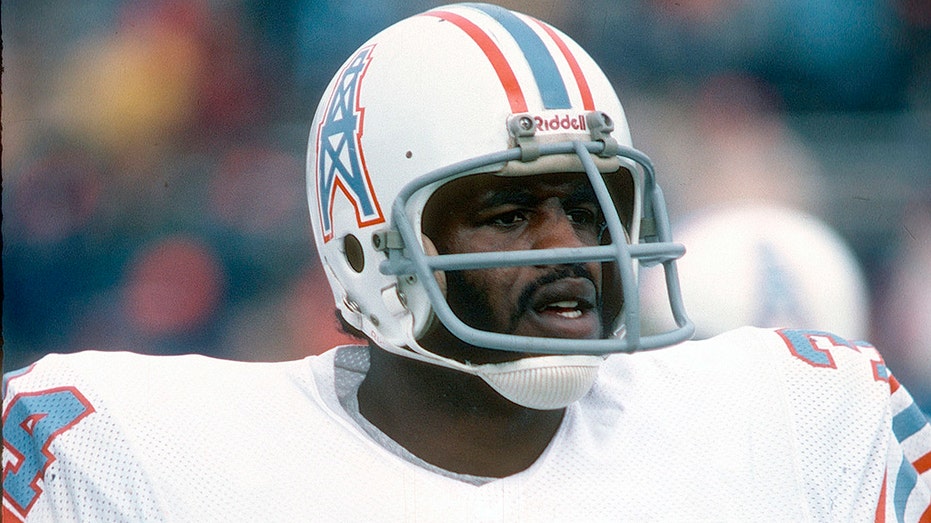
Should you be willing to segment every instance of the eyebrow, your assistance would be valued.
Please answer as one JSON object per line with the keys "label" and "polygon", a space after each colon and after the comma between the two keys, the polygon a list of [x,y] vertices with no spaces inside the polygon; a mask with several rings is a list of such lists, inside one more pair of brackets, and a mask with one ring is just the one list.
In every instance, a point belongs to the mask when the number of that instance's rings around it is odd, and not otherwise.
{"label": "eyebrow", "polygon": [[570,204],[584,202],[592,202],[598,204],[598,200],[594,190],[589,183],[581,181],[576,184],[571,193],[566,197],[564,201]]}
{"label": "eyebrow", "polygon": [[[527,187],[515,184],[495,189],[489,189],[486,194],[478,198],[479,205],[485,208],[489,208],[504,205],[531,205],[539,202],[539,197],[535,195],[532,190]],[[598,202],[594,191],[589,184],[584,181],[574,182],[571,191],[563,198],[564,202],[571,204],[581,202]]]}
{"label": "eyebrow", "polygon": [[504,205],[529,205],[535,203],[538,199],[525,187],[510,185],[503,188],[495,189],[489,189],[483,196],[478,199],[479,204],[485,208],[489,208]]}

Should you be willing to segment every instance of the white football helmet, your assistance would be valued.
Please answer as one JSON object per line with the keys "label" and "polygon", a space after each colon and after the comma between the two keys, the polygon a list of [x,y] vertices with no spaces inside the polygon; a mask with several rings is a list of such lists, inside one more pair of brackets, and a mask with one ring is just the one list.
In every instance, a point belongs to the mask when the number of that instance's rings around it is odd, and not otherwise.
{"label": "white football helmet", "polygon": [[[853,252],[841,236],[822,220],[805,212],[778,205],[754,202],[715,207],[688,217],[674,228],[676,235],[689,249],[689,255],[678,264],[684,301],[696,326],[695,338],[704,339],[743,325],[827,330],[851,339],[863,339],[868,335],[869,298],[864,274]],[[644,322],[651,325],[664,322],[671,323],[666,307],[651,289],[662,287],[659,275],[643,273],[642,278]]]}
{"label": "white football helmet", "polygon": [[[690,337],[692,328],[681,306],[674,262],[685,250],[671,241],[664,201],[648,158],[632,146],[624,111],[608,79],[585,51],[563,33],[532,17],[487,4],[459,4],[437,8],[404,20],[377,34],[353,53],[331,81],[317,109],[310,134],[307,162],[307,186],[314,236],[338,308],[345,320],[386,350],[443,365],[460,368],[419,346],[418,340],[435,319],[468,344],[491,349],[549,355],[593,355],[656,348],[677,343]],[[438,255],[423,240],[421,219],[426,202],[438,187],[454,179],[477,173],[519,176],[563,172],[587,173],[604,212],[609,237],[631,239],[593,247]],[[625,304],[613,320],[609,339],[585,340],[516,336],[477,329],[462,322],[448,306],[434,272],[509,266],[578,263],[587,261],[616,264]],[[641,336],[636,275],[636,263],[663,263],[669,276],[671,300],[677,324],[670,332]],[[633,177],[633,202],[612,202],[611,178]]]}

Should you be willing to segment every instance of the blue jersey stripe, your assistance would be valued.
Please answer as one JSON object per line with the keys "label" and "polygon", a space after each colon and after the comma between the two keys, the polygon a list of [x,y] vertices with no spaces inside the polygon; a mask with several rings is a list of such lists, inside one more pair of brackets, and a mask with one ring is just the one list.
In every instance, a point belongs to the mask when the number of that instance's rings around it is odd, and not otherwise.
{"label": "blue jersey stripe", "polygon": [[907,459],[903,458],[897,475],[895,491],[893,500],[898,522],[903,522],[907,501],[914,488],[917,483],[918,477],[917,473]]}
{"label": "blue jersey stripe", "polygon": [[529,64],[546,109],[569,109],[571,105],[565,83],[552,56],[542,40],[526,23],[511,12],[501,7],[484,4],[464,4],[481,11],[494,18],[515,40],[523,53]]}
{"label": "blue jersey stripe", "polygon": [[922,412],[913,401],[908,407],[895,416],[892,421],[892,425],[893,431],[898,441],[903,441],[919,431],[928,423]]}

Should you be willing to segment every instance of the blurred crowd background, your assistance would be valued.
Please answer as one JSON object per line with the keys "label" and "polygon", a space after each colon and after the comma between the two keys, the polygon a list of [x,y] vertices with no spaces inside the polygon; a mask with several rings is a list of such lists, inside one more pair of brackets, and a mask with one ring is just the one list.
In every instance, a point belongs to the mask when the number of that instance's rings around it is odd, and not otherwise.
{"label": "blurred crowd background", "polygon": [[[331,298],[313,250],[302,178],[308,128],[321,92],[344,59],[369,36],[394,21],[438,4],[423,0],[283,0],[276,2],[233,0],[2,0],[3,369],[25,366],[45,353],[93,349],[169,354],[193,352],[244,360],[277,360],[304,357],[348,340],[337,330]],[[603,65],[626,105],[635,145],[653,158],[675,223],[704,208],[746,200],[798,208],[822,219],[849,244],[863,270],[869,297],[866,332],[926,410],[931,411],[931,3],[924,0],[675,0],[513,0],[502,4],[547,20],[574,37]]]}

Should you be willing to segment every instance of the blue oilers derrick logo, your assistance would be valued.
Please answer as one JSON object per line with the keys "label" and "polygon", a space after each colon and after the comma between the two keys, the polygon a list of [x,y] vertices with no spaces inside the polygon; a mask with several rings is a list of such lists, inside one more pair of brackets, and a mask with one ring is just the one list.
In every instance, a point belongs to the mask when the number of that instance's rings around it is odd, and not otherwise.
{"label": "blue oilers derrick logo", "polygon": [[363,227],[383,223],[385,219],[375,194],[369,177],[361,144],[364,121],[364,108],[359,106],[359,97],[364,75],[370,61],[373,45],[360,50],[341,71],[325,110],[324,116],[318,127],[316,145],[317,152],[316,177],[320,217],[323,231],[323,239],[325,243],[333,238],[333,210],[337,192],[341,192],[354,208],[358,226]]}

